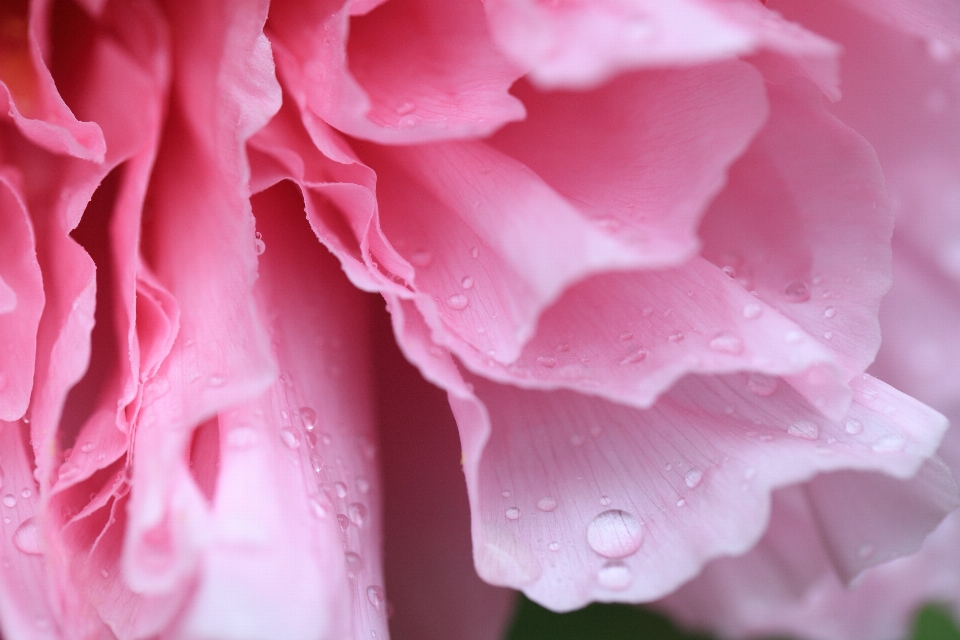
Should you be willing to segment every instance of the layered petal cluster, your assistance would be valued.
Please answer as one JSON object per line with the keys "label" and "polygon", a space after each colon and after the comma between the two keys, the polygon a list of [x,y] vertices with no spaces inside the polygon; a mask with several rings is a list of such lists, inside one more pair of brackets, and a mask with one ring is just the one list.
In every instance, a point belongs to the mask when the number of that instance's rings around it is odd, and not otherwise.
{"label": "layered petal cluster", "polygon": [[[300,639],[497,637],[509,608],[508,586],[559,612],[597,601],[660,602],[685,620],[735,636],[784,630],[826,638],[886,638],[924,597],[960,597],[954,582],[929,586],[924,573],[954,560],[957,453],[941,412],[955,413],[956,218],[959,15],[949,1],[726,0],[15,0],[0,8],[0,247],[0,628],[10,639]],[[869,617],[892,580],[917,582]]]}

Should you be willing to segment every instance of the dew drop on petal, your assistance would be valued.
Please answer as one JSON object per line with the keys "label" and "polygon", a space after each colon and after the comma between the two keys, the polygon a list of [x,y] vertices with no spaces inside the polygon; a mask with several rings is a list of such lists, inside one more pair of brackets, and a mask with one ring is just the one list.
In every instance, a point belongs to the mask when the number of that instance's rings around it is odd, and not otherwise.
{"label": "dew drop on petal", "polygon": [[5,507],[12,508],[17,505],[17,500],[13,494],[7,494],[2,498],[2,502]]}
{"label": "dew drop on petal", "polygon": [[347,515],[352,523],[359,527],[363,526],[363,525],[366,520],[368,512],[366,506],[361,503],[351,503],[347,508]]}
{"label": "dew drop on petal", "polygon": [[588,526],[587,533],[587,540],[590,547],[597,553],[602,556],[613,559],[626,557],[636,552],[642,544],[643,536],[641,525],[633,515],[621,510],[608,510],[595,517]]}
{"label": "dew drop on petal", "polygon": [[316,411],[312,408],[308,406],[303,406],[298,410],[303,421],[305,427],[308,431],[312,431],[316,426],[318,417]]}
{"label": "dew drop on petal", "polygon": [[624,341],[629,341],[633,339],[634,338],[634,334],[633,333],[628,331],[623,333],[619,336],[619,340]]}
{"label": "dew drop on petal", "polygon": [[551,369],[557,366],[557,359],[553,357],[549,356],[539,356],[537,359],[537,363],[541,366],[545,368]]}
{"label": "dew drop on petal", "polygon": [[623,366],[640,363],[647,358],[648,350],[641,347],[631,351],[620,360],[620,365],[625,365]]}
{"label": "dew drop on petal", "polygon": [[539,499],[536,505],[538,510],[545,512],[550,512],[556,509],[558,505],[557,501],[553,498],[549,496],[546,496]]}
{"label": "dew drop on petal", "polygon": [[556,552],[557,550],[558,552],[561,547],[560,543],[556,541],[553,541],[548,544],[548,550]]}
{"label": "dew drop on petal", "polygon": [[341,531],[345,531],[349,528],[350,524],[349,518],[344,514],[337,514],[337,518],[338,524],[341,530]]}
{"label": "dew drop on petal", "polygon": [[464,310],[469,304],[469,300],[464,294],[453,294],[447,298],[446,305],[452,309],[457,310]]}
{"label": "dew drop on petal", "polygon": [[354,578],[359,574],[363,567],[363,561],[361,556],[354,552],[347,552],[345,555],[348,577]]}
{"label": "dew drop on petal", "polygon": [[857,435],[862,432],[864,427],[862,422],[855,419],[851,419],[846,422],[845,427],[845,431],[849,434],[853,435]]}
{"label": "dew drop on petal", "polygon": [[687,486],[692,489],[696,488],[702,483],[703,477],[703,473],[700,469],[692,468],[686,472],[684,479]]}
{"label": "dew drop on petal", "polygon": [[600,505],[603,506],[607,506],[611,504],[612,503],[612,499],[607,495],[602,495],[599,500]]}
{"label": "dew drop on petal", "polygon": [[787,434],[807,440],[816,440],[819,436],[819,427],[814,421],[806,419],[802,419],[795,422],[788,427]]}
{"label": "dew drop on petal", "polygon": [[747,319],[754,319],[759,317],[763,312],[763,308],[761,304],[757,303],[749,303],[744,306],[743,311],[743,317]]}
{"label": "dew drop on petal", "polygon": [[334,487],[337,497],[342,499],[346,497],[347,493],[347,487],[345,483],[341,482],[335,482]]}
{"label": "dew drop on petal", "polygon": [[279,433],[281,439],[286,446],[291,449],[297,449],[300,445],[299,437],[295,431],[289,428],[282,428]]}
{"label": "dew drop on petal", "polygon": [[42,549],[41,538],[39,528],[33,518],[27,518],[16,530],[13,535],[13,542],[17,549],[28,555],[42,555]]}
{"label": "dew drop on petal", "polygon": [[21,494],[22,498],[26,499],[30,498],[33,494],[32,490],[26,487],[21,490],[20,494]]}
{"label": "dew drop on petal", "polygon": [[768,397],[777,391],[778,383],[778,378],[758,373],[752,373],[748,376],[747,385],[747,389],[754,394],[760,397]]}
{"label": "dew drop on petal", "polygon": [[608,562],[597,572],[597,584],[602,588],[613,591],[622,591],[627,589],[633,582],[633,575],[629,568],[622,562]]}
{"label": "dew drop on petal", "polygon": [[784,289],[784,297],[790,302],[799,303],[808,301],[811,296],[809,285],[804,281],[798,279],[787,284]]}
{"label": "dew drop on petal", "polygon": [[83,453],[88,453],[92,452],[94,448],[94,444],[91,442],[84,442],[78,449]]}
{"label": "dew drop on petal", "polygon": [[365,494],[369,492],[370,488],[370,482],[366,478],[360,477],[356,480],[357,487],[361,493]]}
{"label": "dew drop on petal", "polygon": [[729,332],[722,332],[711,339],[708,345],[711,350],[732,355],[737,355],[743,352],[744,346],[741,338]]}
{"label": "dew drop on petal", "polygon": [[676,343],[681,342],[686,337],[682,331],[675,331],[668,336],[668,341]]}
{"label": "dew drop on petal", "polygon": [[828,318],[832,318],[836,316],[837,312],[837,308],[830,306],[832,307],[827,307],[824,311],[824,316]]}
{"label": "dew drop on petal", "polygon": [[374,606],[378,608],[385,602],[385,592],[380,586],[369,586],[367,589],[367,597],[369,602]]}
{"label": "dew drop on petal", "polygon": [[478,258],[479,254],[479,248],[477,247],[472,247],[470,250],[471,257],[475,259]]}
{"label": "dew drop on petal", "polygon": [[470,276],[465,276],[461,281],[461,287],[466,290],[471,289],[474,285],[474,279]]}
{"label": "dew drop on petal", "polygon": [[900,434],[888,434],[875,441],[871,447],[874,452],[883,453],[893,453],[902,451],[906,445],[906,440],[904,436]]}
{"label": "dew drop on petal", "polygon": [[515,507],[511,507],[506,509],[505,514],[506,518],[510,520],[516,520],[520,518],[521,512],[519,508]]}

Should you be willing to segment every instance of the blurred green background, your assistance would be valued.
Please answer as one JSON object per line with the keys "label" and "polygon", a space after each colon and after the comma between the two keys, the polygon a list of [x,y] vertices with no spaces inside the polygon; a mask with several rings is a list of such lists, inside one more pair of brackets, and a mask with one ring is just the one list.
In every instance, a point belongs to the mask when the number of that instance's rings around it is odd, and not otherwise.
{"label": "blurred green background", "polygon": [[[594,604],[578,611],[565,614],[554,614],[521,596],[513,624],[505,640],[710,640],[710,636],[699,635],[679,630],[667,618],[635,606]],[[945,611],[935,606],[928,606],[919,612],[915,620],[913,633],[908,640],[960,640],[960,630]]]}

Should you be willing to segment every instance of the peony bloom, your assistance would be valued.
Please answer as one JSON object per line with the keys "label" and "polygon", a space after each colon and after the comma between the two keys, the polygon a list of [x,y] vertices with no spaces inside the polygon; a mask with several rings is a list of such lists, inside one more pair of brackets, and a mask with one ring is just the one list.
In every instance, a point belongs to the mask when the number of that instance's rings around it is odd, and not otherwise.
{"label": "peony bloom", "polygon": [[[509,609],[507,586],[561,612],[595,601],[660,602],[683,618],[733,636],[784,629],[826,637],[883,638],[926,598],[957,598],[957,586],[926,579],[932,565],[949,581],[957,488],[944,416],[920,401],[954,412],[953,323],[929,328],[933,308],[954,314],[957,251],[946,201],[956,197],[956,46],[960,45],[960,18],[948,0],[760,2],[753,0],[612,1],[456,0],[31,0],[0,6],[0,80],[9,114],[0,127],[0,467],[0,623],[7,638],[196,638],[305,640],[386,637],[391,599],[396,638],[495,638]],[[871,375],[882,325],[891,338]],[[894,625],[869,629],[879,605]],[[881,312],[893,265],[898,284]]]}

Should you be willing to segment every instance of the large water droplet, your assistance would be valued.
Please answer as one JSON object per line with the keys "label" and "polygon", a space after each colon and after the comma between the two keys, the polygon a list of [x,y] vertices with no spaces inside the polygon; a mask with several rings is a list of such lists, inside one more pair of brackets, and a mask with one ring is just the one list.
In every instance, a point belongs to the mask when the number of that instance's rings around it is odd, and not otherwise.
{"label": "large water droplet", "polygon": [[17,505],[17,500],[13,494],[7,494],[2,498],[2,502],[5,507],[12,508]]}
{"label": "large water droplet", "polygon": [[510,520],[516,520],[520,518],[521,512],[519,508],[515,507],[511,507],[506,509],[505,514],[506,518]]}
{"label": "large water droplet", "polygon": [[312,431],[316,426],[318,417],[316,411],[312,408],[308,406],[303,406],[298,410],[303,421],[305,427],[308,431]]}
{"label": "large water droplet", "polygon": [[550,512],[556,509],[558,505],[557,501],[553,498],[549,496],[546,496],[539,499],[536,506],[541,511],[546,512]]}
{"label": "large water droplet", "polygon": [[778,378],[757,373],[752,373],[748,376],[747,385],[748,390],[760,397],[768,397],[777,391],[778,383]]}
{"label": "large water droplet", "polygon": [[855,419],[851,419],[846,422],[845,427],[845,431],[849,434],[853,435],[857,435],[862,432],[864,427],[863,423]]}
{"label": "large water droplet", "polygon": [[536,361],[541,366],[549,369],[556,367],[557,363],[557,359],[553,357],[549,356],[539,356]]}
{"label": "large water droplet", "polygon": [[692,468],[686,472],[684,477],[685,483],[689,488],[693,489],[697,487],[702,483],[703,477],[703,473],[700,469]]}
{"label": "large water droplet", "polygon": [[347,508],[347,514],[351,522],[359,527],[363,525],[367,517],[368,512],[366,506],[361,503],[351,503]]}
{"label": "large water droplet", "polygon": [[367,597],[369,602],[374,606],[378,608],[385,602],[385,592],[380,586],[369,586],[367,589]]}
{"label": "large water droplet", "polygon": [[628,588],[632,583],[633,579],[633,575],[629,568],[623,563],[618,561],[606,563],[597,573],[597,584],[601,587],[613,591],[622,591]]}
{"label": "large water droplet", "polygon": [[900,434],[888,434],[875,441],[871,447],[873,451],[880,453],[892,453],[902,451],[906,445],[906,438]]}
{"label": "large water droplet", "polygon": [[297,449],[300,445],[299,435],[291,428],[282,428],[279,433],[281,439],[286,446],[291,449]]}
{"label": "large water droplet", "polygon": [[744,306],[743,311],[743,317],[747,319],[753,319],[757,318],[761,315],[763,311],[763,306],[759,303],[749,303]]}
{"label": "large water droplet", "polygon": [[27,518],[17,529],[13,535],[13,542],[17,549],[26,554],[31,555],[42,555],[42,545],[40,531],[33,518]]}
{"label": "large water droplet", "polygon": [[729,332],[722,332],[711,339],[708,345],[710,349],[721,353],[725,353],[735,355],[742,353],[744,346],[741,338]]}
{"label": "large water droplet", "polygon": [[447,298],[446,305],[452,309],[457,310],[464,310],[469,304],[469,300],[464,294],[453,294]]}
{"label": "large water droplet", "polygon": [[795,422],[788,427],[787,434],[807,440],[816,440],[819,436],[819,426],[814,421],[806,419],[802,419]]}
{"label": "large water droplet", "polygon": [[588,527],[587,532],[587,540],[590,547],[597,553],[602,556],[615,559],[628,556],[636,552],[642,544],[643,536],[641,525],[634,516],[624,511],[615,509],[606,511],[595,517]]}
{"label": "large water droplet", "polygon": [[804,281],[798,279],[787,284],[784,289],[784,297],[790,302],[799,303],[808,301],[811,296],[809,285]]}
{"label": "large water droplet", "polygon": [[624,356],[620,361],[620,365],[627,365],[636,364],[645,360],[648,354],[648,350],[642,347],[633,350]]}

